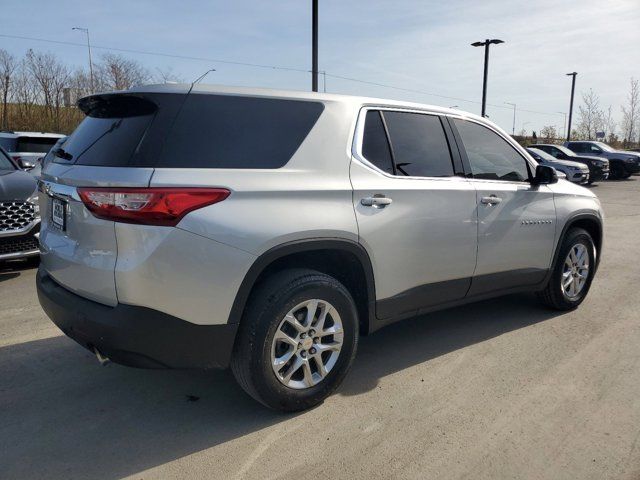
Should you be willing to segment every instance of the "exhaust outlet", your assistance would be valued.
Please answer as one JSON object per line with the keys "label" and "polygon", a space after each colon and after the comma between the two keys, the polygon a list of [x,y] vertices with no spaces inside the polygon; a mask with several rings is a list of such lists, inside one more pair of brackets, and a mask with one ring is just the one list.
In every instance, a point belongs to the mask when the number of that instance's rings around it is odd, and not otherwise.
{"label": "exhaust outlet", "polygon": [[111,361],[108,357],[102,355],[96,347],[94,345],[93,350],[94,354],[95,354],[97,359],[102,366],[105,366],[112,362]]}

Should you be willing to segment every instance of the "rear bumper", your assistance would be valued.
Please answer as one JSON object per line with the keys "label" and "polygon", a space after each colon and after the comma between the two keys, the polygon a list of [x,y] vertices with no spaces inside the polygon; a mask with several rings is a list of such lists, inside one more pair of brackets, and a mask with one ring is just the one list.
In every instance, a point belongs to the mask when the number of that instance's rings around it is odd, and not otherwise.
{"label": "rear bumper", "polygon": [[111,307],[83,298],[58,285],[41,266],[36,279],[38,296],[43,309],[55,324],[68,336],[89,350],[97,349],[101,354],[120,364],[143,368],[196,368],[201,369],[226,368],[229,364],[238,324],[210,325],[197,325],[149,308],[121,304]]}

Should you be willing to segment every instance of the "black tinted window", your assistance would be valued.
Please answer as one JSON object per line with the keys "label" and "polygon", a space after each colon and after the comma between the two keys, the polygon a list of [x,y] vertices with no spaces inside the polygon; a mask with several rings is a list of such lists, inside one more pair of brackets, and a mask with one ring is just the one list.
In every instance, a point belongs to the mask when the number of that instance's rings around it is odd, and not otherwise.
{"label": "black tinted window", "polygon": [[316,123],[324,107],[321,103],[315,102],[234,96],[191,94],[187,99],[168,138],[161,158],[156,167],[220,168],[280,168],[288,162]]}
{"label": "black tinted window", "polygon": [[519,153],[500,136],[484,126],[471,122],[454,119],[455,124],[459,132],[471,166],[474,178],[514,181],[528,181],[529,173],[526,161]]}
{"label": "black tinted window", "polygon": [[67,159],[56,157],[54,161],[64,163],[75,163],[79,165],[104,166],[127,166],[132,155],[138,145],[153,117],[152,115],[118,118],[105,118],[87,117],[68,138],[63,147],[65,153],[70,155]]}
{"label": "black tinted window", "polygon": [[365,158],[380,169],[388,173],[394,174],[389,146],[381,116],[379,111],[367,111],[363,136],[362,153]]}
{"label": "black tinted window", "polygon": [[394,157],[397,175],[438,177],[454,175],[450,152],[444,131],[440,120],[437,116],[423,114],[385,111],[383,114],[387,125]]}
{"label": "black tinted window", "polygon": [[573,151],[580,153],[584,153],[588,151],[586,147],[586,144],[582,143],[573,143],[568,146],[568,148]]}
{"label": "black tinted window", "polygon": [[47,153],[56,142],[57,142],[58,138],[36,137],[19,137],[16,148],[17,152],[46,153]]}
{"label": "black tinted window", "polygon": [[80,165],[103,166],[128,166],[131,159],[153,119],[157,107],[153,102],[134,96],[117,94],[87,97],[79,102],[79,106],[88,115],[65,141],[61,152],[57,146],[53,153],[55,162],[64,163],[74,163]]}

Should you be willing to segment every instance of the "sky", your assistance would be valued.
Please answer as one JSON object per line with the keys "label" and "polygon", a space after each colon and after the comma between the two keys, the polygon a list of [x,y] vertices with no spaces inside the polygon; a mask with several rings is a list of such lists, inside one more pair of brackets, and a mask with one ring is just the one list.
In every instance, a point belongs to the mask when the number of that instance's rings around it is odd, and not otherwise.
{"label": "sky", "polygon": [[[554,125],[562,133],[565,117],[562,112],[568,112],[571,78],[564,74],[577,70],[575,118],[582,94],[591,88],[599,95],[601,108],[612,106],[613,117],[620,123],[631,77],[640,78],[640,0],[514,0],[510,1],[450,0],[319,0],[319,70],[327,72],[325,91],[404,100],[457,108],[479,114],[482,89],[483,49],[471,47],[471,43],[495,37],[506,42],[490,48],[487,116],[507,131],[512,131],[513,108],[504,102],[516,103],[515,130],[539,131],[545,125]],[[311,0],[156,1],[84,0],[3,0],[0,47],[20,57],[29,49],[52,52],[74,68],[88,65],[86,47],[5,37],[18,36],[81,44],[87,39],[72,26],[90,28],[94,59],[114,48],[201,58],[196,60],[144,54],[123,53],[153,71],[169,69],[185,81],[193,81],[211,67],[217,70],[207,75],[205,83],[305,90],[311,89]],[[223,63],[219,60],[294,68],[294,71]],[[336,77],[354,78],[369,84]],[[321,75],[320,90],[325,88]]]}

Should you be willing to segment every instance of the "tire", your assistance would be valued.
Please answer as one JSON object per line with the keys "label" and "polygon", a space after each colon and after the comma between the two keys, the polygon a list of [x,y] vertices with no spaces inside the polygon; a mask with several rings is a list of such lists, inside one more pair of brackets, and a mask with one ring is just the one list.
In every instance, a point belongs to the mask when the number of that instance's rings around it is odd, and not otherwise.
{"label": "tire", "polygon": [[625,172],[622,176],[621,178],[624,179],[629,179],[627,178],[631,177],[631,173],[627,172]]}
{"label": "tire", "polygon": [[625,172],[624,167],[618,163],[614,163],[610,165],[610,179],[614,179],[615,180],[624,178]]}
{"label": "tire", "polygon": [[[592,239],[588,232],[579,228],[572,228],[566,234],[561,245],[547,285],[538,295],[541,302],[551,308],[562,311],[572,310],[578,307],[587,296],[595,271],[595,257],[597,253]],[[571,286],[563,288],[563,280],[568,283],[567,270],[573,276],[572,271],[584,273],[584,269],[577,267],[572,268],[567,264],[571,262],[569,255],[573,249],[574,254],[582,251],[581,246],[585,250],[588,271],[580,289],[576,286],[576,291],[572,291]],[[582,277],[573,277],[571,282],[579,282]]]}
{"label": "tire", "polygon": [[[274,274],[261,283],[251,295],[241,321],[231,361],[231,369],[240,386],[253,398],[270,408],[286,412],[300,411],[316,406],[331,394],[341,383],[351,366],[355,357],[358,339],[358,317],[356,305],[348,290],[333,277],[313,270],[303,269],[290,269]],[[310,332],[315,324],[320,329],[319,323],[324,317],[325,332],[342,330],[342,339],[339,333],[333,335]],[[312,307],[315,314],[308,325],[307,316]],[[281,359],[287,358],[291,358],[279,367],[273,366]],[[334,358],[335,346],[342,340],[341,347]],[[292,317],[289,313],[302,321],[296,323],[291,321]],[[323,373],[318,362],[326,362]],[[315,307],[311,302],[314,298],[320,301]],[[289,372],[293,374],[289,380],[285,378]]]}

